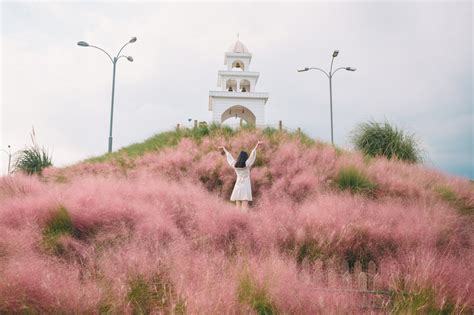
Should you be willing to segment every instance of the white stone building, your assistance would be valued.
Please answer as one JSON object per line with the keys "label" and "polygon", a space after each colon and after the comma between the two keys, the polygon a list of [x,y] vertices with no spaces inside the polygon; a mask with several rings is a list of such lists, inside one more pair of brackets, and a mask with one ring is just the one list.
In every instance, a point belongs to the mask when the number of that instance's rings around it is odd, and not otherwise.
{"label": "white stone building", "polygon": [[224,65],[227,65],[227,70],[218,70],[218,79],[217,84],[219,91],[209,91],[209,111],[212,111],[212,122],[222,123],[229,118],[233,117],[242,119],[251,124],[261,127],[265,124],[265,105],[268,99],[268,93],[256,92],[255,89],[259,76],[259,72],[249,71],[252,55],[248,50],[243,43],[238,40],[225,52]]}

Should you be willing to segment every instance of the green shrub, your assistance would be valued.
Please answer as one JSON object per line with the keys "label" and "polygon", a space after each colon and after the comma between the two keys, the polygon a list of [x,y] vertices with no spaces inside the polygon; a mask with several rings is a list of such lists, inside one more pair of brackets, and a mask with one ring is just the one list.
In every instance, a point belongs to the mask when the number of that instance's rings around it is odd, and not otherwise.
{"label": "green shrub", "polygon": [[249,123],[244,122],[240,127],[241,130],[254,131],[256,128],[255,124]]}
{"label": "green shrub", "polygon": [[274,135],[274,134],[278,132],[279,131],[275,128],[271,127],[267,127],[262,130],[264,131],[262,131],[265,136],[270,137]]}
{"label": "green shrub", "polygon": [[369,156],[384,156],[390,159],[395,158],[409,162],[419,162],[422,160],[419,146],[413,135],[407,134],[404,131],[392,126],[388,122],[382,123],[378,123],[374,121],[359,124],[352,132],[352,142],[358,150]]}
{"label": "green shrub", "polygon": [[235,132],[234,131],[230,126],[222,126],[221,130],[222,130],[223,135],[231,136],[234,135]]}
{"label": "green shrub", "polygon": [[273,304],[266,288],[259,286],[253,278],[246,272],[240,280],[238,290],[238,299],[240,303],[249,305],[255,310],[257,314],[262,315],[267,315],[276,314],[277,312],[276,308]]}
{"label": "green shrub", "polygon": [[209,135],[209,128],[206,126],[208,125],[202,125],[198,127],[190,130],[190,137],[196,140],[200,140],[204,137]]}
{"label": "green shrub", "polygon": [[340,190],[348,190],[354,193],[358,193],[368,195],[372,195],[376,192],[377,185],[370,180],[365,174],[352,166],[348,167],[342,168],[339,171],[335,181],[338,186]]}
{"label": "green shrub", "polygon": [[465,215],[474,215],[474,204],[467,199],[469,198],[457,196],[449,187],[445,186],[439,186],[434,189],[440,196],[444,200],[454,208],[457,209],[460,214]]}
{"label": "green shrub", "polygon": [[60,236],[65,235],[76,236],[77,234],[73,224],[70,216],[67,210],[64,206],[60,206],[59,208],[47,222],[45,227],[43,231],[43,244],[45,245],[46,249],[54,254],[59,255],[63,253],[64,249],[62,245],[58,242]]}
{"label": "green shrub", "polygon": [[303,146],[309,147],[315,145],[316,141],[302,131],[295,131],[293,132],[288,132],[288,135],[293,139],[298,139]]}
{"label": "green shrub", "polygon": [[234,135],[235,132],[234,131],[230,126],[224,125],[219,124],[219,123],[214,122],[209,125],[210,136],[217,136],[221,135],[225,137],[231,136]]}
{"label": "green shrub", "polygon": [[129,289],[127,297],[133,307],[133,314],[149,314],[158,310],[162,313],[169,314],[186,314],[186,308],[183,299],[178,298],[173,286],[162,274],[155,274],[150,278],[146,278],[142,275],[139,275],[133,278],[129,281]]}

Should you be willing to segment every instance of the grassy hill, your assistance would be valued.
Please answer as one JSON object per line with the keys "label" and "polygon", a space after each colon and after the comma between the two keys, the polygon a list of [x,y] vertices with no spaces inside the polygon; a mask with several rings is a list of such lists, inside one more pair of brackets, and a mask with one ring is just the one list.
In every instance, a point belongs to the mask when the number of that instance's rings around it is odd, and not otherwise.
{"label": "grassy hill", "polygon": [[[69,167],[44,169],[42,177],[19,175],[0,178],[0,313],[135,313],[214,314],[255,313],[262,314],[393,313],[470,314],[474,309],[473,281],[474,237],[473,229],[474,185],[469,180],[444,174],[421,165],[380,158],[367,158],[358,153],[341,150],[298,133],[279,132],[273,129],[236,131],[212,125],[208,128],[165,132],[110,154],[90,159]],[[223,144],[236,156],[241,149],[250,150],[258,140],[264,140],[251,175],[254,198],[248,213],[236,209],[229,199],[235,180],[235,174],[216,147]]]}

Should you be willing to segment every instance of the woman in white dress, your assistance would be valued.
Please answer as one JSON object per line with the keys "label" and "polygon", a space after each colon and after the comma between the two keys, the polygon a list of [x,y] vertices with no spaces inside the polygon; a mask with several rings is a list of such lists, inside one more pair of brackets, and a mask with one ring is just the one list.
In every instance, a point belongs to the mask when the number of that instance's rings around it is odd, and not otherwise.
{"label": "woman in white dress", "polygon": [[263,142],[259,141],[255,147],[251,152],[250,157],[245,151],[241,151],[236,161],[231,154],[227,150],[223,145],[218,148],[221,149],[225,152],[227,159],[228,164],[236,171],[237,178],[230,200],[236,202],[237,208],[242,208],[246,210],[248,207],[248,202],[252,200],[252,195],[250,173],[250,169],[255,161],[256,157],[256,149]]}

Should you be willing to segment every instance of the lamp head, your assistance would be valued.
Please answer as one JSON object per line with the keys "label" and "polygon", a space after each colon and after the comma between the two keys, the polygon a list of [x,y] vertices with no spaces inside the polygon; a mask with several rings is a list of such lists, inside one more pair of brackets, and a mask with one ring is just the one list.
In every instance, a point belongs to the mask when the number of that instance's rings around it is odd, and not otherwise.
{"label": "lamp head", "polygon": [[350,71],[356,71],[356,68],[348,67],[346,67],[345,70]]}
{"label": "lamp head", "polygon": [[134,61],[132,56],[128,56],[126,57],[128,61],[133,62]]}
{"label": "lamp head", "polygon": [[129,42],[129,43],[133,43],[137,41],[137,37],[132,37]]}
{"label": "lamp head", "polygon": [[87,47],[90,45],[86,42],[84,41],[79,41],[77,44],[78,46]]}
{"label": "lamp head", "polygon": [[337,56],[339,52],[339,50],[335,50],[333,53],[332,57],[337,57]]}
{"label": "lamp head", "polygon": [[309,68],[307,67],[303,68],[305,69],[296,70],[299,72],[304,72],[309,70]]}

